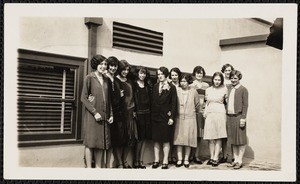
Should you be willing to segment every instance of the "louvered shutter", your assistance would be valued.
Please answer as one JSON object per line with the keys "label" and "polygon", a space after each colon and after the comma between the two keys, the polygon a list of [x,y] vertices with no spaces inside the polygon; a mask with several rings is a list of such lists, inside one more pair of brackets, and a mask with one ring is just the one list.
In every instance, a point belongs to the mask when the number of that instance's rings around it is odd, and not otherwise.
{"label": "louvered shutter", "polygon": [[77,128],[76,119],[79,111],[75,108],[78,104],[78,86],[76,83],[79,67],[65,64],[59,64],[59,59],[54,63],[19,58],[18,67],[18,127],[19,141],[37,141],[46,140],[69,139],[75,138]]}

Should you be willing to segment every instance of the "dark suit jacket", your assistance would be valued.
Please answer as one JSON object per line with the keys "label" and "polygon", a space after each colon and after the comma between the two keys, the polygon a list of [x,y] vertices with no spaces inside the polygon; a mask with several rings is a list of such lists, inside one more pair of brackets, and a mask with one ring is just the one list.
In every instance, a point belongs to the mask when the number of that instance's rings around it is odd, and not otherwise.
{"label": "dark suit jacket", "polygon": [[[242,113],[242,118],[245,119],[247,115],[248,105],[248,91],[245,87],[241,85],[237,90],[236,88],[234,99],[234,110],[236,114]],[[228,98],[230,94],[233,87],[231,86],[233,85],[229,85],[228,88]],[[228,106],[226,106],[226,110],[228,111]],[[228,105],[229,103],[229,99],[227,104]]]}
{"label": "dark suit jacket", "polygon": [[167,122],[170,118],[174,121],[176,116],[177,108],[177,94],[176,87],[173,85],[169,83],[171,89],[167,90],[163,90],[161,94],[159,94],[159,83],[158,83],[153,86],[152,102],[151,111],[152,122],[153,121],[158,122]]}

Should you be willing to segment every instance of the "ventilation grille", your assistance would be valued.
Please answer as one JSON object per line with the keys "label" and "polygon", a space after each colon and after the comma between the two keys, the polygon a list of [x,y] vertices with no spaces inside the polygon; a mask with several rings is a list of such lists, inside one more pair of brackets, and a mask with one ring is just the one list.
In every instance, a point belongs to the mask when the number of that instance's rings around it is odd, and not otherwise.
{"label": "ventilation grille", "polygon": [[150,30],[118,22],[113,22],[113,47],[116,48],[128,50],[132,51],[145,53],[159,55],[163,55],[163,33]]}

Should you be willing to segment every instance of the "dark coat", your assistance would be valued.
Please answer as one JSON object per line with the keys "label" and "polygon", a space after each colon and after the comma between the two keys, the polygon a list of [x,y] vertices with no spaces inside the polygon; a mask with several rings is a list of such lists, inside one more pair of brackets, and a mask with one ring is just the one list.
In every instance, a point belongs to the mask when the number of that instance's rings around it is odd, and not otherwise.
{"label": "dark coat", "polygon": [[159,121],[167,123],[169,119],[175,120],[177,109],[177,94],[176,87],[173,85],[169,83],[171,89],[167,90],[163,90],[161,94],[159,94],[159,83],[158,83],[154,85],[153,89],[152,100],[151,113],[152,121]]}
{"label": "dark coat", "polygon": [[171,89],[167,90],[163,90],[161,94],[159,94],[159,84],[155,84],[153,88],[152,101],[151,111],[152,131],[152,137],[153,141],[158,142],[168,142],[173,141],[173,124],[172,126],[168,125],[169,118],[170,119],[172,119],[175,123],[175,119],[177,110],[177,93],[175,85],[169,84]]}

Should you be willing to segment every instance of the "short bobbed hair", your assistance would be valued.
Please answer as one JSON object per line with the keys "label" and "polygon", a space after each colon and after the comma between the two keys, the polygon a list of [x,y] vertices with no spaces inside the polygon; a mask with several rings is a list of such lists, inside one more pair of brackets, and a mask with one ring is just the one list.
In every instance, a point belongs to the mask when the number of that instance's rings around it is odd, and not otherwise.
{"label": "short bobbed hair", "polygon": [[237,70],[233,70],[232,72],[231,70],[230,77],[229,76],[230,80],[232,77],[236,75],[239,79],[240,81],[242,78],[242,73],[241,72]]}
{"label": "short bobbed hair", "polygon": [[221,82],[220,86],[224,85],[224,77],[222,73],[220,72],[215,72],[212,77],[212,82],[213,86],[215,86],[214,82],[214,78],[218,76],[220,77],[221,81]]}
{"label": "short bobbed hair", "polygon": [[168,68],[167,68],[163,66],[158,69],[159,70],[163,73],[166,78],[169,76],[169,72]]}
{"label": "short bobbed hair", "polygon": [[94,55],[90,61],[90,65],[92,69],[96,70],[98,65],[104,61],[105,60],[107,59],[102,55],[95,55],[95,57]]}
{"label": "short bobbed hair", "polygon": [[206,74],[206,73],[203,67],[199,66],[197,66],[193,69],[193,73],[192,73],[194,77],[196,74],[197,73],[202,73],[203,74],[203,78]]}
{"label": "short bobbed hair", "polygon": [[178,78],[180,79],[182,74],[179,68],[175,67],[171,69],[169,73],[170,75],[169,74],[169,79],[171,79],[171,72],[174,72],[178,74]]}
{"label": "short bobbed hair", "polygon": [[109,56],[107,60],[108,64],[107,62],[108,67],[111,66],[118,66],[119,62],[119,61],[116,57],[112,56],[110,56],[110,58]]}
{"label": "short bobbed hair", "polygon": [[146,67],[142,66],[138,66],[137,68],[136,66],[135,73],[137,80],[138,78],[139,72],[143,73],[147,74],[146,75],[145,79],[146,81],[149,76],[150,75],[148,69]]}
{"label": "short bobbed hair", "polygon": [[125,60],[121,60],[120,59],[118,68],[117,72],[118,74],[122,74],[120,73],[127,68],[128,66],[130,70],[130,64]]}
{"label": "short bobbed hair", "polygon": [[179,82],[180,82],[184,79],[189,83],[187,84],[192,84],[193,80],[193,77],[189,74],[182,74],[180,79]]}
{"label": "short bobbed hair", "polygon": [[234,70],[234,67],[230,64],[226,63],[228,64],[224,64],[222,67],[221,72],[224,73],[226,68],[231,67],[231,70]]}

